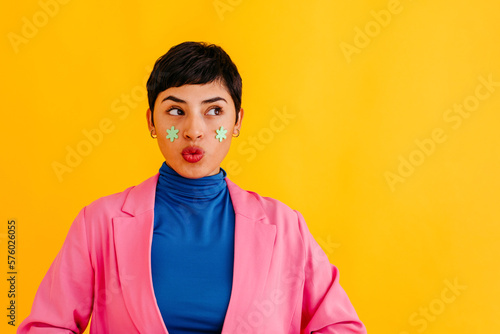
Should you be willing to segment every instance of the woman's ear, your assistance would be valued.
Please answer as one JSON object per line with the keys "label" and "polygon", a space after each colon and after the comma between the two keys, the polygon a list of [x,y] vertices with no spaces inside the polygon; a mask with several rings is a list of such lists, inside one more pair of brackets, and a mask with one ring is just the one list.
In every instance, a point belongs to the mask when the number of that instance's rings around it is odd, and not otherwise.
{"label": "woman's ear", "polygon": [[155,128],[152,116],[153,116],[153,114],[150,109],[151,108],[148,108],[146,114],[148,126],[149,131],[154,130],[152,129],[156,129]]}
{"label": "woman's ear", "polygon": [[233,134],[238,135],[241,129],[243,116],[244,116],[244,111],[241,107],[238,115],[238,119],[235,125],[233,130]]}

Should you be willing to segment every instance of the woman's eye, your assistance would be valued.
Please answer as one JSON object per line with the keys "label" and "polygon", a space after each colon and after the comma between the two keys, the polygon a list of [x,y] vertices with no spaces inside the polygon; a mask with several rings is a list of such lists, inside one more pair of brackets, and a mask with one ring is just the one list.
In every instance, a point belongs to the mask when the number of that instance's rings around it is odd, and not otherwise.
{"label": "woman's eye", "polygon": [[216,116],[216,115],[220,115],[222,111],[221,108],[217,107],[215,107],[211,109],[207,112],[207,115]]}
{"label": "woman's eye", "polygon": [[174,116],[182,115],[183,113],[183,111],[177,108],[173,108],[169,110],[168,109],[167,113]]}

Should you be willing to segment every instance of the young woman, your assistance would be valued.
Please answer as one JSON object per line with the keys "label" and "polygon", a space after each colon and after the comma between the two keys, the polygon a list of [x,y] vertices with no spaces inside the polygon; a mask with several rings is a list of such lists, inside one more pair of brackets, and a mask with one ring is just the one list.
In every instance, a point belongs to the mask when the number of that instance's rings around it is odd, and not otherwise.
{"label": "young woman", "polygon": [[301,214],[276,200],[243,190],[229,180],[220,165],[228,152],[232,138],[239,135],[244,114],[241,104],[242,82],[236,67],[227,54],[218,46],[192,42],[176,45],[157,60],[147,84],[149,104],[147,119],[151,137],[155,138],[165,159],[158,174],[122,192],[101,198],[82,209],[71,226],[63,246],[40,285],[30,314],[19,327],[18,333],[83,333],[92,317],[89,333],[167,333],[174,334],[197,333],[333,333],[338,334],[367,333],[338,280],[338,272],[312,237]]}

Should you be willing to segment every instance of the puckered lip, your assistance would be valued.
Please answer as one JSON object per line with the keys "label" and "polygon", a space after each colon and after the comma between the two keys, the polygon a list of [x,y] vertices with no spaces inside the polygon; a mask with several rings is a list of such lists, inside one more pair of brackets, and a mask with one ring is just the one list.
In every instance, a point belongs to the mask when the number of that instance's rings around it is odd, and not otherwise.
{"label": "puckered lip", "polygon": [[204,156],[205,153],[204,150],[199,147],[195,146],[189,146],[185,148],[184,148],[181,154],[186,161],[190,163],[196,163],[201,160]]}
{"label": "puckered lip", "polygon": [[184,148],[182,152],[182,155],[204,155],[205,153],[203,149],[199,147],[195,146],[189,146],[185,148]]}

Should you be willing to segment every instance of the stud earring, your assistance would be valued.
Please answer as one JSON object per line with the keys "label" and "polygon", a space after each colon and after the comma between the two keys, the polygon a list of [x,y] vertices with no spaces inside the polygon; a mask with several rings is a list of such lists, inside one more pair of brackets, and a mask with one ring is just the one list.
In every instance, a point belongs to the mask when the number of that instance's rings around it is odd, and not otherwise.
{"label": "stud earring", "polygon": [[224,129],[222,125],[220,128],[216,130],[217,135],[214,137],[220,141],[218,142],[222,142],[223,139],[226,139],[226,136],[227,130]]}
{"label": "stud earring", "polygon": [[168,134],[166,137],[168,140],[169,138],[172,143],[175,139],[179,138],[177,134],[179,131],[177,128],[176,130],[174,126],[172,126],[171,129],[168,129],[166,130]]}

